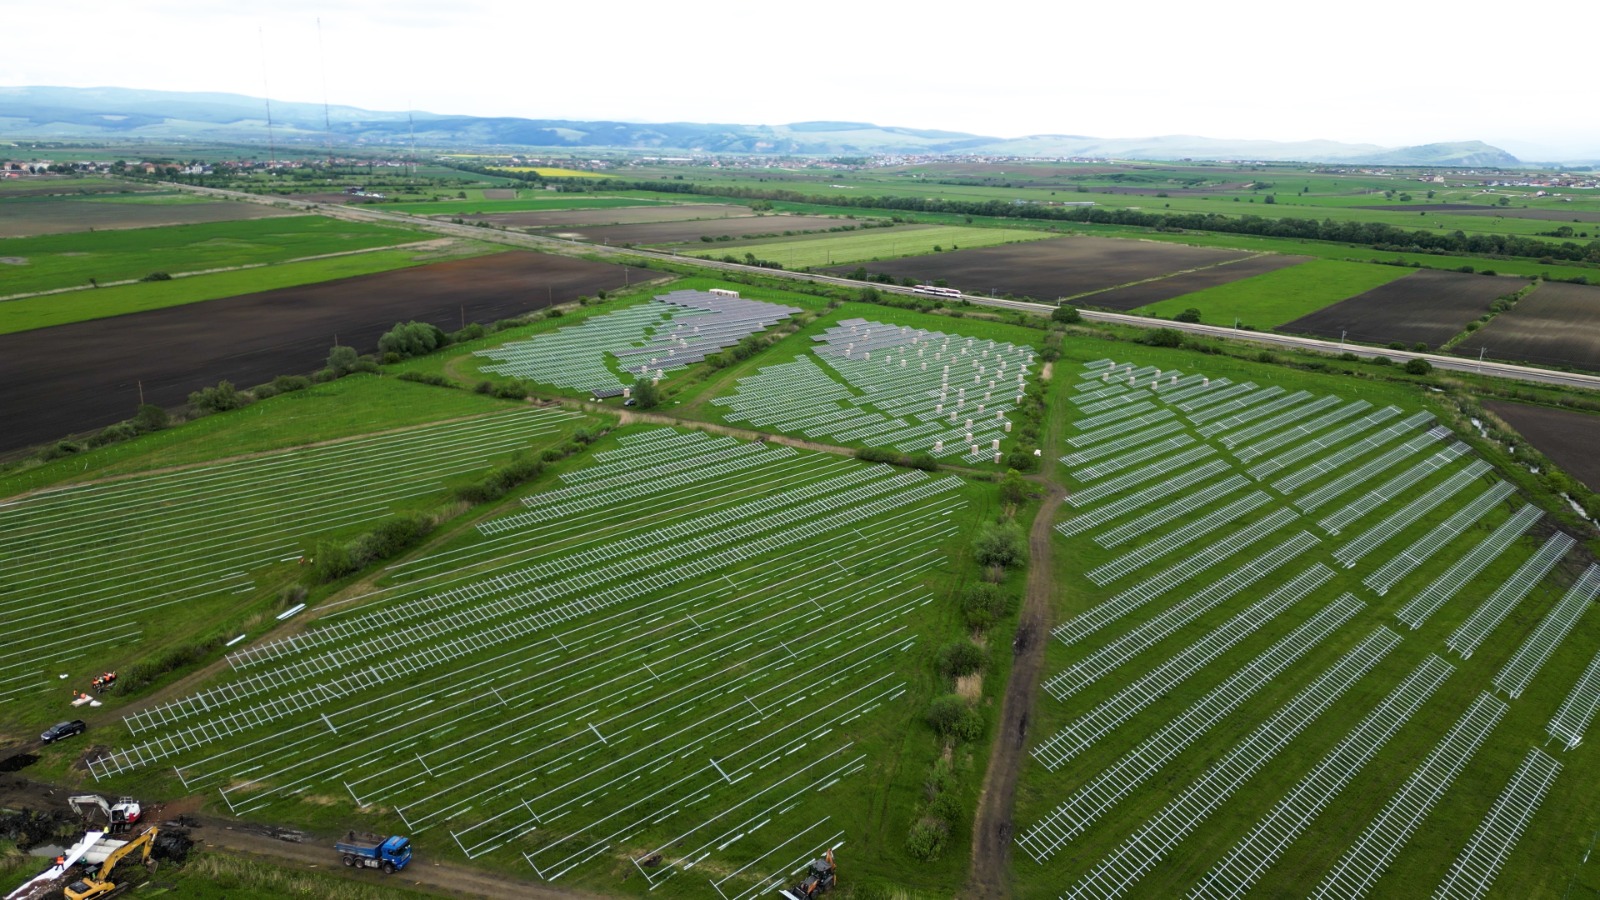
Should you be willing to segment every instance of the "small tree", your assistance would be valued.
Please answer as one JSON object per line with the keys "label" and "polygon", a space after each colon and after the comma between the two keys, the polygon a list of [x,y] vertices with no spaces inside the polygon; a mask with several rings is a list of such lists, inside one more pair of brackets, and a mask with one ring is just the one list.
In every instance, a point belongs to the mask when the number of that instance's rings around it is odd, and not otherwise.
{"label": "small tree", "polygon": [[1199,323],[1201,320],[1201,311],[1197,308],[1185,308],[1184,310],[1174,317],[1174,321],[1188,323]]}
{"label": "small tree", "polygon": [[330,351],[327,361],[327,368],[337,377],[342,377],[355,370],[359,362],[359,355],[353,346],[335,345]]}
{"label": "small tree", "polygon": [[981,670],[986,663],[984,651],[970,640],[958,640],[945,645],[939,652],[938,668],[941,673],[950,678],[959,678]]}
{"label": "small tree", "polygon": [[985,630],[1006,613],[1012,600],[1004,594],[998,586],[983,582],[977,582],[967,586],[960,599],[961,610],[964,622],[971,629],[977,631]]}
{"label": "small tree", "polygon": [[1077,308],[1063,304],[1057,306],[1051,315],[1052,321],[1064,324],[1076,324],[1081,322],[1081,315]]}
{"label": "small tree", "polygon": [[1181,332],[1168,328],[1154,328],[1146,331],[1140,342],[1150,346],[1168,348],[1175,348],[1181,346],[1183,337]]}
{"label": "small tree", "polygon": [[132,421],[134,426],[141,432],[152,432],[167,428],[170,424],[170,417],[166,410],[161,407],[151,404],[141,404],[138,409]]}
{"label": "small tree", "polygon": [[1427,360],[1419,358],[1412,358],[1405,365],[1403,369],[1407,374],[1422,376],[1430,374],[1434,368]]}
{"label": "small tree", "polygon": [[997,571],[1023,561],[1025,550],[1021,530],[1013,523],[1002,524],[988,523],[981,528],[974,542],[974,558],[981,565]]}
{"label": "small tree", "polygon": [[214,387],[210,387],[191,393],[189,397],[190,404],[202,410],[210,412],[222,412],[240,408],[248,404],[249,398],[238,391],[230,381],[222,380]]}
{"label": "small tree", "polygon": [[659,389],[653,380],[645,379],[637,382],[634,387],[633,395],[640,409],[653,409],[659,405],[661,398]]}
{"label": "small tree", "polygon": [[1019,505],[1026,500],[1029,492],[1027,483],[1020,473],[1015,469],[1008,469],[1000,483],[1000,498],[1002,503],[1010,505]]}

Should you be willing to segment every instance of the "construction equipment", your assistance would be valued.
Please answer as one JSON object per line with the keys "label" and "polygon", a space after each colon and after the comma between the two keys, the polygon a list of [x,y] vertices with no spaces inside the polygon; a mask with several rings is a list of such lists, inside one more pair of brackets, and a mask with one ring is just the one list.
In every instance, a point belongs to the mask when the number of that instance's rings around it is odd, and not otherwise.
{"label": "construction equipment", "polygon": [[350,867],[381,868],[387,875],[405,867],[412,859],[412,849],[408,838],[396,835],[386,838],[373,834],[358,834],[352,831],[343,840],[336,842],[335,848],[342,856],[343,865]]}
{"label": "construction equipment", "polygon": [[106,799],[96,794],[70,796],[67,802],[79,816],[86,819],[97,811],[103,814],[113,833],[120,833],[128,830],[138,823],[142,816],[142,808],[139,802],[130,797],[123,796],[114,804],[108,803]]}
{"label": "construction equipment", "polygon": [[837,882],[837,873],[832,849],[828,849],[822,858],[814,860],[808,865],[806,877],[798,884],[790,888],[778,891],[780,895],[788,900],[810,900],[833,889]]}
{"label": "construction equipment", "polygon": [[108,855],[95,874],[87,874],[80,880],[72,882],[63,891],[66,900],[87,900],[108,895],[119,887],[109,879],[120,862],[134,852],[141,852],[141,862],[148,868],[153,869],[154,863],[151,856],[153,843],[158,835],[158,829],[152,827]]}

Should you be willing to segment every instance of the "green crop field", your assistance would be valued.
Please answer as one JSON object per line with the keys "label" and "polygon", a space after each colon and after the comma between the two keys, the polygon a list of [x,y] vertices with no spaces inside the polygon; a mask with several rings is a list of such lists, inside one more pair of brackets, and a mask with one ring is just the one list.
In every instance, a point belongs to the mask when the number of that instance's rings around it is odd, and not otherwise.
{"label": "green crop field", "polygon": [[341,221],[318,216],[288,217],[0,240],[0,257],[10,260],[3,289],[8,296],[57,288],[138,279],[157,271],[172,274],[283,262],[300,258],[414,242],[427,237],[403,228]]}
{"label": "green crop field", "polygon": [[[1048,232],[1013,229],[938,226],[913,230],[888,229],[851,232],[813,240],[776,240],[766,243],[739,244],[740,249],[755,253],[761,259],[777,262],[788,269],[810,268],[931,253],[943,250],[967,249],[1040,239],[1051,236]],[[684,244],[685,251],[694,254],[694,244]]]}
{"label": "green crop field", "polygon": [[1302,264],[1206,289],[1139,308],[1136,312],[1169,319],[1189,308],[1200,309],[1202,322],[1225,325],[1238,321],[1259,328],[1272,328],[1409,274],[1409,270],[1397,267],[1327,260],[1313,260]]}
{"label": "green crop field", "polygon": [[472,242],[454,242],[444,249],[378,249],[349,255],[282,263],[264,267],[190,276],[166,281],[144,282],[0,302],[0,334],[11,333],[276,289],[382,272],[451,259],[502,251],[502,247]]}

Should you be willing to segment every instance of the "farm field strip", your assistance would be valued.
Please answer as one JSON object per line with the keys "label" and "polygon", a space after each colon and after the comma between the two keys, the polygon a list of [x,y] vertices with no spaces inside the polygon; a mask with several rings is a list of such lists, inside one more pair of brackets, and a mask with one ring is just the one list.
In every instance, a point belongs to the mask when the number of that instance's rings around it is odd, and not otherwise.
{"label": "farm field strip", "polygon": [[[383,588],[366,604],[302,634],[337,633],[338,639],[277,642],[271,652],[245,656],[232,679],[140,720],[141,743],[92,762],[98,779],[159,762],[172,763],[190,790],[217,789],[235,814],[261,814],[328,792],[394,810],[412,833],[445,830],[468,858],[517,851],[541,878],[555,880],[621,845],[651,884],[700,867],[729,895],[774,880],[790,854],[842,842],[844,830],[824,824],[797,834],[778,826],[820,794],[849,789],[867,763],[852,734],[907,691],[905,654],[918,640],[910,624],[933,599],[921,581],[947,564],[938,545],[957,534],[961,501],[954,480],[769,447],[770,460],[791,474],[775,482],[751,472],[731,492],[721,475],[684,488],[704,499],[658,498],[601,535],[588,515],[534,526],[547,540],[533,568],[526,553],[506,552],[519,534],[464,535],[459,550],[494,546],[495,564],[466,577],[490,593],[472,600],[429,603],[430,588],[457,577],[439,569],[423,581]],[[715,455],[721,440],[652,428],[595,461],[605,478],[562,478],[568,486],[604,483],[628,463],[640,471],[687,452]],[[620,607],[605,602],[605,586],[621,578],[644,586]],[[327,680],[341,672],[386,699],[377,706]],[[575,602],[583,609],[525,628],[524,620]],[[600,580],[557,589],[565,573],[591,573]],[[531,607],[516,599],[531,583],[545,596]],[[636,572],[618,570],[619,557],[651,560]],[[488,731],[475,725],[490,707],[498,724]],[[650,548],[675,544],[685,551],[662,557]],[[537,567],[527,581],[506,575]],[[727,545],[750,551],[729,559]]]}
{"label": "farm field strip", "polygon": [[1393,859],[1404,847],[1419,824],[1459,774],[1508,710],[1506,704],[1487,694],[1481,694],[1409,777],[1315,889],[1312,897],[1343,900],[1365,896]]}
{"label": "farm field strip", "polygon": [[[813,239],[742,241],[737,245],[741,252],[748,250],[762,259],[777,262],[787,269],[811,268],[930,253],[942,248],[946,250],[969,249],[1044,239],[1052,236],[1047,232],[1033,230],[967,227],[942,225],[912,229],[893,228],[865,230]],[[718,245],[713,244],[703,248],[709,252],[714,251]],[[687,244],[684,251],[693,253],[694,244]]]}
{"label": "farm field strip", "polygon": [[[337,497],[340,512],[317,519],[325,529],[380,517],[392,502],[433,488],[441,478],[481,467],[487,460],[558,432],[575,414],[558,411],[519,411],[399,431],[377,438],[337,442],[253,458],[30,495],[0,508],[0,522],[9,550],[0,568],[10,578],[0,603],[15,629],[0,641],[0,671],[8,682],[31,678],[31,655],[82,628],[78,618],[89,615],[101,627],[149,620],[151,611],[244,588],[253,569],[299,553],[299,526],[309,512],[324,510]],[[56,564],[47,583],[40,563],[69,554],[76,562],[69,571]]]}
{"label": "farm field strip", "polygon": [[1480,898],[1488,892],[1496,876],[1561,770],[1561,764],[1537,748],[1531,748],[1490,811],[1481,822],[1434,893],[1434,897],[1443,900],[1450,898]]}
{"label": "farm field strip", "polygon": [[1513,699],[1518,698],[1561,642],[1576,625],[1600,593],[1600,564],[1591,564],[1557,604],[1551,608],[1495,677],[1493,685]]}
{"label": "farm field strip", "polygon": [[1190,900],[1218,900],[1243,896],[1295,840],[1406,723],[1455,671],[1447,661],[1431,654],[1408,675],[1249,830],[1189,893]]}
{"label": "farm field strip", "polygon": [[[832,440],[861,440],[907,452],[928,452],[938,458],[962,453],[966,462],[988,460],[1011,427],[1004,414],[1011,409],[1010,395],[1022,396],[1035,355],[1030,347],[848,318],[815,337],[813,352],[737,380],[733,393],[711,401],[728,421]],[[955,396],[951,396],[952,368],[955,372]],[[974,377],[970,386],[962,381],[969,372]],[[965,427],[957,423],[966,415]]]}
{"label": "farm field strip", "polygon": [[1509,614],[1560,561],[1577,542],[1565,533],[1560,532],[1550,537],[1542,547],[1500,585],[1447,639],[1447,646],[1465,659],[1471,658],[1474,652]]}
{"label": "farm field strip", "polygon": [[475,351],[474,355],[493,361],[481,370],[589,392],[600,398],[620,395],[626,388],[612,366],[639,379],[657,377],[693,364],[801,311],[794,307],[696,291],[679,290],[655,297],[644,303],[587,319],[578,325],[496,347]]}
{"label": "farm field strip", "polygon": [[1584,734],[1600,707],[1600,654],[1597,654],[1576,681],[1559,708],[1549,721],[1546,730],[1552,739],[1561,741],[1567,750],[1574,749],[1582,743]]}
{"label": "farm field strip", "polygon": [[1355,646],[1237,744],[1085,875],[1066,896],[1078,898],[1109,898],[1121,896],[1245,784],[1403,641],[1398,635],[1381,625],[1367,638]]}

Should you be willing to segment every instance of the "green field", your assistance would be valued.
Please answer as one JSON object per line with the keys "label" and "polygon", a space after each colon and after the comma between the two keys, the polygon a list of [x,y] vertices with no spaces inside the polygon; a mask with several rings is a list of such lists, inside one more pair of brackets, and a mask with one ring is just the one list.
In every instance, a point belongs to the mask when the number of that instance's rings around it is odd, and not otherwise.
{"label": "green field", "polygon": [[[897,229],[871,229],[809,240],[775,240],[769,243],[738,243],[739,250],[755,253],[761,259],[777,262],[787,269],[801,269],[926,254],[943,250],[967,249],[1040,239],[1051,236],[1046,232],[1013,229],[938,226],[908,231]],[[693,254],[696,244],[684,244],[685,251]]]}
{"label": "green field", "polygon": [[104,285],[163,272],[173,275],[217,269],[276,263],[307,257],[375,248],[420,240],[426,237],[410,230],[388,226],[343,221],[317,216],[290,217],[8,239],[0,240],[0,257],[15,261],[5,268],[4,292],[12,295],[99,283]]}
{"label": "green field", "polygon": [[1200,310],[1202,323],[1228,325],[1236,321],[1259,328],[1272,328],[1409,274],[1405,268],[1328,260],[1313,260],[1302,264],[1191,293],[1139,308],[1135,312],[1169,319],[1190,308]]}
{"label": "green field", "polygon": [[382,272],[449,259],[501,251],[499,246],[456,241],[451,247],[439,250],[399,249],[379,249],[356,254],[173,279],[169,281],[147,282],[0,302],[0,334],[23,331],[276,289]]}

